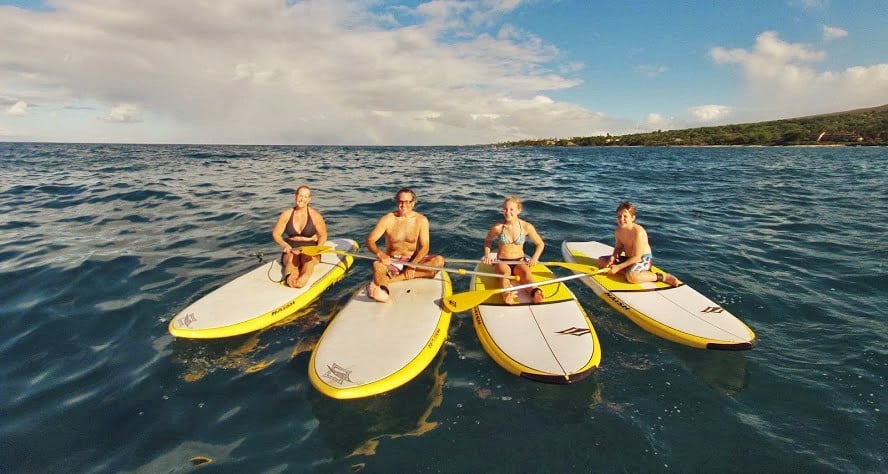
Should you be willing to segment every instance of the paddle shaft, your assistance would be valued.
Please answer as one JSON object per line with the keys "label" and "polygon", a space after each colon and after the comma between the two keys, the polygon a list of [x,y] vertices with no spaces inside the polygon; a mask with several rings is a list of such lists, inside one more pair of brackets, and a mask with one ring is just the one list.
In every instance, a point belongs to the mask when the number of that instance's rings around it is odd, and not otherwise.
{"label": "paddle shaft", "polygon": [[490,292],[489,295],[510,291],[535,287],[543,286],[587,276],[587,274],[575,274],[562,277],[546,280],[513,286],[505,288],[486,290],[474,290],[481,292]]}
{"label": "paddle shaft", "polygon": [[[515,279],[516,277],[495,273],[480,272],[451,268],[426,265],[408,261],[402,262],[397,262],[393,260],[393,262],[416,268],[437,271],[442,271],[460,274],[461,275],[474,275],[483,276],[506,279]],[[342,251],[334,251],[338,253],[349,255],[356,258],[361,258],[369,260],[379,260],[375,257],[349,253]]]}
{"label": "paddle shaft", "polygon": [[[466,270],[462,269],[458,269],[425,265],[407,261],[409,262],[395,262],[408,266],[416,268],[437,271],[442,271],[464,275],[473,275],[484,276],[503,279],[517,279],[517,276],[509,276],[496,273],[479,272]],[[379,259],[374,256],[370,256],[346,252],[347,251],[338,250],[325,246],[311,246],[302,248],[302,252],[308,255],[318,255],[324,253],[334,253],[352,256],[356,258],[375,261]]]}
{"label": "paddle shaft", "polygon": [[[550,262],[538,262],[541,264],[547,266],[564,268],[572,271],[589,274],[597,274],[600,269],[591,265],[577,263],[552,261]],[[451,263],[476,264],[480,264],[484,262],[480,260],[464,259],[446,259],[446,261]],[[506,263],[512,263],[511,261]]]}
{"label": "paddle shaft", "polygon": [[576,274],[568,276],[546,280],[505,288],[486,290],[475,290],[454,294],[449,297],[443,299],[443,303],[446,308],[453,312],[461,312],[472,308],[482,303],[490,297],[496,294],[515,290],[533,287],[538,287],[573,279],[590,276],[587,274]]}

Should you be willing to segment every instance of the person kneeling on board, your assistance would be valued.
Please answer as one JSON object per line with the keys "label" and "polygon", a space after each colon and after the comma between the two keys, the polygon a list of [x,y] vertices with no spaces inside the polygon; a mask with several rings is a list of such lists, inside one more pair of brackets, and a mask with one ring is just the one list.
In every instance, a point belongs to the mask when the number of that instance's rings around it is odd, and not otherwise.
{"label": "person kneeling on board", "polygon": [[[389,302],[390,294],[387,286],[390,282],[417,278],[432,278],[437,274],[437,270],[421,269],[404,264],[410,262],[431,266],[440,267],[445,263],[443,257],[436,255],[429,255],[430,245],[429,221],[424,215],[415,211],[416,195],[411,189],[405,187],[397,191],[395,199],[398,209],[382,216],[366,239],[366,248],[379,259],[373,262],[373,280],[368,286],[368,295],[375,300],[381,302]],[[376,241],[385,236],[385,252],[379,249]]]}
{"label": "person kneeling on board", "polygon": [[306,285],[316,264],[320,261],[320,256],[310,256],[302,254],[298,247],[308,245],[323,245],[327,239],[327,231],[324,219],[316,209],[309,207],[311,199],[311,191],[308,186],[302,185],[297,188],[294,194],[295,204],[293,208],[282,211],[272,231],[274,241],[282,248],[281,264],[283,268],[284,282],[289,287],[300,288]]}
{"label": "person kneeling on board", "polygon": [[[488,264],[494,264],[494,268],[497,273],[509,276],[513,274],[519,276],[519,284],[528,284],[532,282],[531,268],[537,264],[544,249],[544,242],[532,224],[518,217],[522,210],[522,203],[519,197],[511,196],[505,199],[502,206],[503,222],[496,223],[491,226],[485,239],[483,263]],[[532,287],[527,289],[533,303],[541,303],[544,298],[543,291],[538,287]],[[514,305],[518,303],[518,294],[514,291],[503,292],[503,301],[508,305]],[[535,244],[535,251],[529,259],[525,259],[524,244],[528,239]],[[503,288],[511,287],[511,280],[503,278],[501,282]],[[497,245],[497,255],[496,262],[491,255],[492,245]]]}
{"label": "person kneeling on board", "polygon": [[599,257],[598,262],[599,268],[610,267],[609,274],[616,274],[623,272],[628,283],[656,282],[664,282],[672,286],[678,286],[678,279],[669,273],[655,273],[651,271],[653,260],[652,252],[646,231],[642,226],[636,223],[636,208],[630,201],[625,201],[618,206],[616,213],[615,246],[612,254]]}

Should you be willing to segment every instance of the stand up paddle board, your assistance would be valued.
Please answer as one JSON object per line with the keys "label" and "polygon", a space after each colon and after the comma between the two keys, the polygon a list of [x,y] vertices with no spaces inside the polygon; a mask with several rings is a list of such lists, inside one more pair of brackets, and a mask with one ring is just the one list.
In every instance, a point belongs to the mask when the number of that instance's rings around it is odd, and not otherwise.
{"label": "stand up paddle board", "polygon": [[[176,337],[205,339],[235,336],[261,329],[281,320],[305,306],[316,298],[330,286],[342,278],[353,262],[353,257],[332,253],[322,255],[306,285],[301,288],[291,288],[282,283],[284,276],[279,259],[263,264],[211,292],[190,305],[173,317],[169,324],[169,332]],[[358,244],[352,239],[329,240],[326,245],[345,251],[357,250]]]}
{"label": "stand up paddle board", "polygon": [[[633,284],[627,282],[622,274],[614,275],[605,273],[581,279],[595,293],[611,306],[650,333],[677,343],[698,348],[728,350],[747,350],[756,346],[756,337],[752,330],[728,311],[705,296],[683,283],[676,287],[660,282]],[[564,241],[562,245],[562,253],[565,261],[584,264],[597,268],[597,257],[613,253],[613,247],[595,241],[577,242]],[[653,266],[652,271],[663,273],[661,269]]]}
{"label": "stand up paddle board", "polygon": [[433,279],[416,279],[394,282],[388,285],[391,297],[389,302],[381,303],[369,298],[365,284],[333,319],[325,330],[312,353],[309,365],[309,378],[313,386],[325,395],[338,399],[351,399],[371,396],[392,390],[408,382],[422,372],[431,362],[446,339],[451,315],[440,302],[451,294],[451,281],[446,272],[439,272]]}
{"label": "stand up paddle board", "polygon": [[[507,371],[525,378],[546,383],[569,384],[585,378],[600,364],[601,350],[597,335],[588,317],[574,295],[566,285],[559,282],[540,286],[545,298],[542,303],[532,304],[526,290],[518,290],[519,301],[518,305],[506,305],[503,299],[504,293],[495,294],[473,309],[474,326],[482,346],[492,359]],[[488,277],[474,276],[471,283],[472,290],[488,290],[500,288],[499,279]],[[532,269],[535,281],[543,281],[556,277],[545,265],[537,264]],[[475,270],[486,272],[494,271],[491,265],[478,264]]]}

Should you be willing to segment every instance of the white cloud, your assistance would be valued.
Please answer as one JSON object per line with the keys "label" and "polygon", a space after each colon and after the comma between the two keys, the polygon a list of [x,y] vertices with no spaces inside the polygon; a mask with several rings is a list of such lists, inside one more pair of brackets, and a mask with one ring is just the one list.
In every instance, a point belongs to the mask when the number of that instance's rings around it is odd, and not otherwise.
{"label": "white cloud", "polygon": [[731,107],[720,105],[702,105],[689,108],[689,112],[697,121],[705,123],[722,121],[728,117],[732,111]]}
{"label": "white cloud", "polygon": [[828,41],[844,38],[848,36],[848,32],[841,28],[823,25],[823,40]]}
{"label": "white cloud", "polygon": [[749,103],[746,107],[780,111],[785,116],[794,116],[885,104],[888,91],[888,64],[879,64],[849,68],[844,71],[817,71],[813,65],[826,58],[826,53],[807,44],[783,42],[776,32],[768,31],[757,36],[755,47],[751,50],[716,47],[710,50],[710,56],[717,64],[737,64],[744,72]]}
{"label": "white cloud", "polygon": [[642,130],[667,130],[675,128],[675,120],[672,118],[667,118],[658,113],[649,113],[642,125]]}
{"label": "white cloud", "polygon": [[814,50],[811,46],[804,44],[793,44],[782,41],[776,31],[766,31],[757,36],[754,50],[734,49],[729,50],[721,47],[714,47],[710,52],[711,57],[718,63],[737,63],[742,65],[753,74],[764,74],[769,75],[779,73],[780,69],[791,63],[817,62],[825,58],[825,52]]}
{"label": "white cloud", "polygon": [[6,111],[6,114],[12,116],[22,116],[26,115],[28,107],[28,103],[24,101],[19,100],[8,108]]}
{"label": "white cloud", "polygon": [[415,8],[386,6],[385,2],[244,0],[198,3],[165,0],[148,2],[132,0],[55,0],[53,11],[4,10],[0,23],[0,94],[23,97],[15,91],[29,90],[29,103],[40,103],[45,113],[95,105],[108,110],[101,123],[131,123],[141,138],[163,130],[157,141],[198,141],[208,143],[447,144],[484,143],[530,137],[580,135],[591,129],[606,128],[604,117],[573,104],[534,98],[578,85],[582,81],[568,75],[579,68],[575,63],[563,68],[561,52],[539,38],[508,25],[490,29],[502,13],[514,9],[519,1],[430,1]]}
{"label": "white cloud", "polygon": [[131,104],[123,103],[113,106],[103,118],[104,122],[115,123],[136,123],[142,121],[142,111],[138,106]]}

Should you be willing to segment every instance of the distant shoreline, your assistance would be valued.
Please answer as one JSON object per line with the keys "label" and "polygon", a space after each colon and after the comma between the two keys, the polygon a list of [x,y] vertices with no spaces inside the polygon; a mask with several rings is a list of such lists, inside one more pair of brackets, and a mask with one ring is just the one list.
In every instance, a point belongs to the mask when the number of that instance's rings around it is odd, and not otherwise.
{"label": "distant shoreline", "polygon": [[515,146],[557,147],[592,146],[599,147],[620,146],[693,147],[732,146],[805,146],[809,147],[826,146],[888,146],[888,104],[878,107],[773,121],[671,130],[659,130],[650,132],[619,135],[578,136],[557,138],[539,138],[501,142],[493,145],[510,147]]}
{"label": "distant shoreline", "polygon": [[777,148],[793,148],[797,147],[812,148],[825,148],[881,147],[888,146],[888,144],[848,144],[835,143],[831,144],[804,144],[782,145],[760,145],[756,144],[750,145],[529,145],[508,145],[500,144],[483,146],[494,148],[762,148],[766,147]]}

